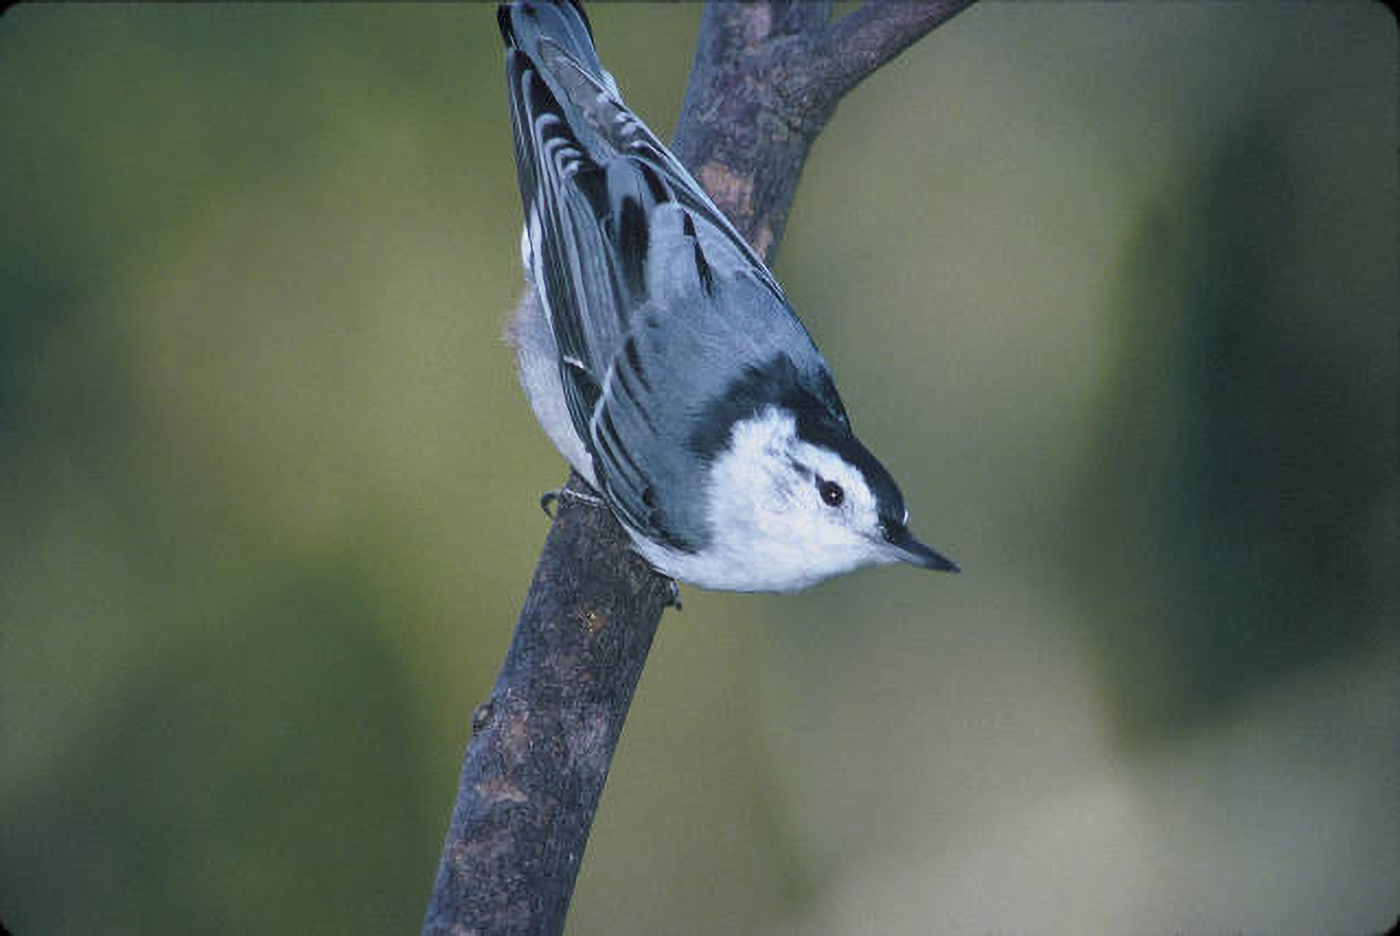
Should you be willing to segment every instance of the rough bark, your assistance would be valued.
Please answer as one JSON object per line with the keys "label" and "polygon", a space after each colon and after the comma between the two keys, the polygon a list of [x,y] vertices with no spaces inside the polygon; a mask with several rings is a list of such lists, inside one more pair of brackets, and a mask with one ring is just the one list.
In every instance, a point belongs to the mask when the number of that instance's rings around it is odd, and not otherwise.
{"label": "rough bark", "polygon": [[912,43],[970,4],[971,0],[872,0],[831,24],[832,0],[774,0],[756,3],[708,3],[705,9],[695,59],[672,149],[761,256],[770,261],[780,242],[808,151],[845,93]]}
{"label": "rough bark", "polygon": [[[452,817],[423,927],[424,933],[560,934],[609,765],[659,620],[671,597],[671,585],[629,549],[627,536],[609,512],[565,497],[545,544],[501,672],[488,701],[476,708]],[[762,256],[771,257],[780,241],[807,153],[841,98],[858,82],[970,2],[872,0],[833,24],[831,0],[763,0],[745,4],[709,3],[704,13],[694,63],[673,147],[675,152]],[[587,492],[587,485],[575,475],[566,489]],[[605,63],[608,37],[600,36]]]}

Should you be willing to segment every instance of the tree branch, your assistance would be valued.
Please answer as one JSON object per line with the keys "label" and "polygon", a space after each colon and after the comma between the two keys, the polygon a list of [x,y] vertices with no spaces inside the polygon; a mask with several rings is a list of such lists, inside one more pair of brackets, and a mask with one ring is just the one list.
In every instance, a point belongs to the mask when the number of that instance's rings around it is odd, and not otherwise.
{"label": "tree branch", "polygon": [[[626,714],[662,612],[670,596],[670,584],[637,556],[611,514],[566,497],[562,497],[500,674],[489,700],[475,710],[455,807],[423,927],[424,933],[560,933],[595,811]],[[568,490],[588,491],[585,481],[571,475]]]}
{"label": "tree branch", "polygon": [[[565,497],[546,542],[492,697],[475,711],[455,805],[423,927],[424,933],[560,934],[586,841],[622,726],[661,615],[671,596],[671,584],[636,555],[612,513]],[[965,5],[966,0],[913,3],[873,0],[829,27],[831,0],[760,0],[745,4],[708,3],[673,149],[760,254],[770,258],[780,241],[807,153],[844,92]],[[566,489],[587,492],[586,483],[572,474]]]}
{"label": "tree branch", "polygon": [[891,60],[929,32],[971,4],[972,0],[868,0],[863,5],[831,26],[822,38],[820,56],[825,62],[824,79],[843,94],[854,88],[860,81]]}

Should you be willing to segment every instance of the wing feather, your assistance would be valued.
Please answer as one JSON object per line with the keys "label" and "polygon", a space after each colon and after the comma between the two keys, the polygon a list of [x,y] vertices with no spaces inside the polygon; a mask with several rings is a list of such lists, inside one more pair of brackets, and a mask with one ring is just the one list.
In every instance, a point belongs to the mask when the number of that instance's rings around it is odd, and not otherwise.
{"label": "wing feather", "polygon": [[[599,65],[586,24],[576,7],[567,4],[520,3],[501,10],[520,189],[527,223],[522,252],[556,340],[565,400],[573,425],[592,458],[598,481],[624,522],[647,537],[680,550],[699,549],[707,526],[691,439],[697,406],[725,389],[713,381],[737,368],[736,351],[769,354],[793,342],[811,345],[767,268],[676,158],[621,101],[614,82]],[[814,348],[798,359],[821,361]],[[741,322],[732,320],[735,307],[744,310]]]}

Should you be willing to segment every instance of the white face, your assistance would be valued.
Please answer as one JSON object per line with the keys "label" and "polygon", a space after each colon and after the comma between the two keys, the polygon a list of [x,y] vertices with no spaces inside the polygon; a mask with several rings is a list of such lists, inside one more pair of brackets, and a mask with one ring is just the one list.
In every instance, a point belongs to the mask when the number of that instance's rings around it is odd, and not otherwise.
{"label": "white face", "polygon": [[731,449],[713,463],[707,491],[712,542],[706,551],[714,576],[727,575],[732,581],[719,587],[737,588],[732,579],[752,580],[754,589],[784,591],[797,589],[867,564],[899,561],[903,556],[885,540],[873,494],[860,470],[831,451],[798,438],[793,417],[772,409],[734,426]]}

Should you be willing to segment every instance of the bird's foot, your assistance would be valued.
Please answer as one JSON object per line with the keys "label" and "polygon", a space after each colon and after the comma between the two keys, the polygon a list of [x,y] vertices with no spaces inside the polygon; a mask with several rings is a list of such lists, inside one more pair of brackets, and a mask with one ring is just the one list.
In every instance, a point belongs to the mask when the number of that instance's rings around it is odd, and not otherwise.
{"label": "bird's foot", "polygon": [[670,577],[666,577],[666,581],[668,592],[668,597],[664,607],[674,607],[678,612],[682,610],[682,603],[680,595],[680,589],[678,580]]}

